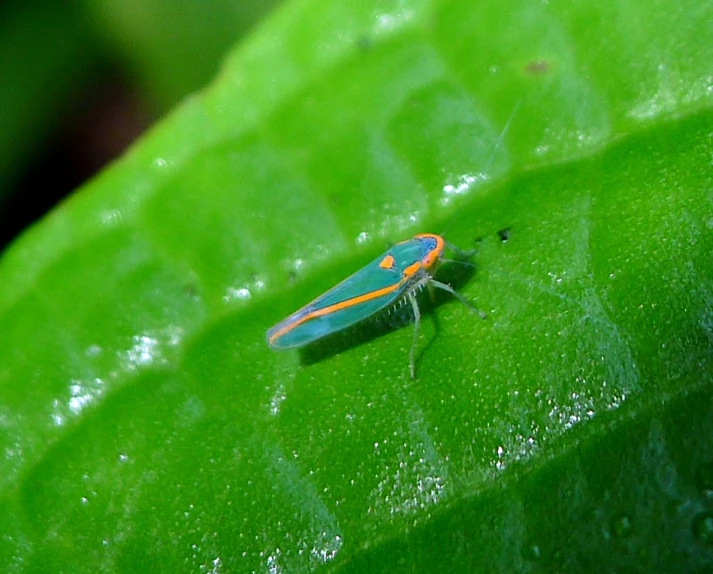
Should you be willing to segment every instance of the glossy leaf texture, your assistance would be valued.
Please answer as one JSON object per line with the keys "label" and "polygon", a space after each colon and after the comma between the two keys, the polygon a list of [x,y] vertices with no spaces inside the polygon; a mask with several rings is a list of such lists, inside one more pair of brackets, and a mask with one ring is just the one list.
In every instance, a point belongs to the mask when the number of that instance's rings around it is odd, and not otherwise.
{"label": "glossy leaf texture", "polygon": [[[230,56],[215,83],[177,109],[126,155],[19,240],[0,262],[0,439],[2,443],[0,550],[10,571],[298,572],[319,569],[338,571],[502,571],[705,570],[713,561],[713,463],[711,390],[713,366],[713,204],[711,75],[713,9],[706,4],[600,2],[588,6],[465,2],[339,3],[304,1],[287,4]],[[442,270],[445,277],[489,315],[485,322],[446,296],[426,305],[415,382],[408,375],[408,351],[413,331],[389,315],[299,352],[273,353],[264,342],[267,328],[401,239],[418,232],[443,232],[460,248],[478,247],[475,271]]]}

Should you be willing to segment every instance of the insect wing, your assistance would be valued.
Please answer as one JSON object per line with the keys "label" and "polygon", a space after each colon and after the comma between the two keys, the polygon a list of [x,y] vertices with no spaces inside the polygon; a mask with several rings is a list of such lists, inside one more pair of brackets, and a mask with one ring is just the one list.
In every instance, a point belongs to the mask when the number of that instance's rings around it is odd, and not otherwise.
{"label": "insect wing", "polygon": [[380,265],[391,252],[387,252],[313,301],[270,329],[267,334],[267,339],[270,346],[277,349],[298,347],[350,326],[384,308],[398,299],[406,286],[401,283],[402,273],[396,268],[385,268]]}

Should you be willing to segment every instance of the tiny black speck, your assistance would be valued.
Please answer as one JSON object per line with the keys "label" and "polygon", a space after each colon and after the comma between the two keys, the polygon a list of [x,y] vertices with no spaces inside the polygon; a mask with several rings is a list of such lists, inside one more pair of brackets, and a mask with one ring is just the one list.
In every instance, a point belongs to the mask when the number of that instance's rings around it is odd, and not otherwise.
{"label": "tiny black speck", "polygon": [[504,243],[508,241],[510,237],[510,232],[511,232],[510,228],[507,228],[497,231],[497,234],[500,240]]}

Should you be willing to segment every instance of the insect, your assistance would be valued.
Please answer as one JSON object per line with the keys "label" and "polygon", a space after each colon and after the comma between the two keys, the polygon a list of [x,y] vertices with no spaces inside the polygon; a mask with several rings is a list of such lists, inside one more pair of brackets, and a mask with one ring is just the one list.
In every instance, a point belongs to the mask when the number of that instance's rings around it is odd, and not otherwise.
{"label": "insect", "polygon": [[390,307],[406,298],[413,308],[415,327],[409,358],[411,378],[415,378],[415,352],[421,317],[416,295],[423,287],[436,288],[448,292],[474,311],[485,317],[473,304],[447,284],[436,280],[433,276],[439,264],[446,261],[470,264],[466,261],[444,259],[443,254],[446,246],[460,257],[467,258],[474,253],[461,251],[449,244],[440,235],[423,233],[395,245],[378,258],[267,331],[267,344],[274,349],[284,349],[300,347],[350,326],[380,311]]}

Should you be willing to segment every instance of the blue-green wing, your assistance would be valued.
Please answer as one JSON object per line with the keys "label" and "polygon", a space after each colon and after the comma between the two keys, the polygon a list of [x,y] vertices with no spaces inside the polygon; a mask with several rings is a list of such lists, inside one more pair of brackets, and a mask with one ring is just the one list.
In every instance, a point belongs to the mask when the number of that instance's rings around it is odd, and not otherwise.
{"label": "blue-green wing", "polygon": [[[411,241],[398,244],[384,254],[313,301],[270,329],[267,334],[268,345],[277,349],[298,347],[350,326],[394,303],[408,287],[408,283],[402,283],[404,264],[415,255],[420,256],[421,249],[417,244],[409,249],[400,248]],[[389,270],[379,266],[388,255],[394,257],[395,267]]]}

